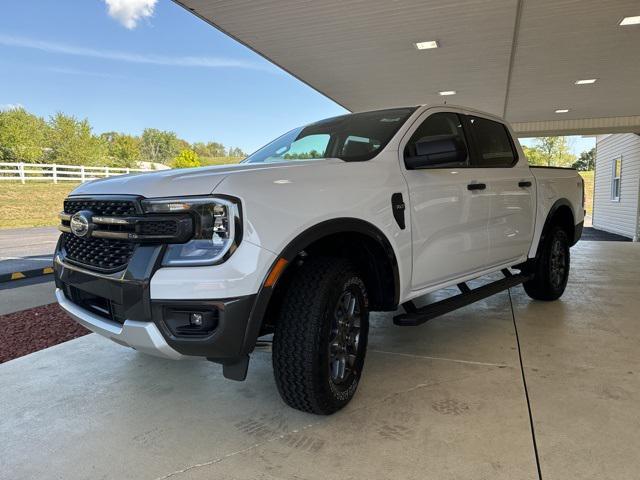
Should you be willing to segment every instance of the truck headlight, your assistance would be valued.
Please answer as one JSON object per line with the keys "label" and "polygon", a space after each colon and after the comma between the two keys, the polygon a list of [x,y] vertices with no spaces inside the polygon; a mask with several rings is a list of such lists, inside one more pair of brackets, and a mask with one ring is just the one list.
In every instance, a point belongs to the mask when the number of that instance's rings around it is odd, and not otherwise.
{"label": "truck headlight", "polygon": [[191,240],[185,243],[168,245],[162,262],[163,266],[185,266],[212,265],[221,263],[227,259],[237,247],[241,240],[242,232],[242,226],[240,215],[239,201],[235,199],[207,196],[200,197],[164,198],[143,200],[142,205],[144,212],[151,214],[190,213],[193,219],[193,236]]}

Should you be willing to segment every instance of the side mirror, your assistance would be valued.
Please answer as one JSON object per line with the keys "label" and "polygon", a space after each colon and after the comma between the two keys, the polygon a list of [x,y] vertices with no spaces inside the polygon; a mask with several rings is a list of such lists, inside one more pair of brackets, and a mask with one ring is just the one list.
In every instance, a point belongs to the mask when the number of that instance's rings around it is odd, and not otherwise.
{"label": "side mirror", "polygon": [[466,165],[467,155],[466,147],[460,139],[460,138],[454,135],[437,135],[421,141],[416,142],[415,146],[409,149],[405,153],[405,165],[408,170],[431,168],[441,168],[449,166],[462,166]]}

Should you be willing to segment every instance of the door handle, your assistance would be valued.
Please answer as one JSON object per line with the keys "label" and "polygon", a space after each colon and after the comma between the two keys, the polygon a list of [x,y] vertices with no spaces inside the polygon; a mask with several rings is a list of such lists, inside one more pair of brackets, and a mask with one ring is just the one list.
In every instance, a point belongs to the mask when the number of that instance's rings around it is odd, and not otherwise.
{"label": "door handle", "polygon": [[520,181],[518,184],[518,186],[523,188],[528,187],[529,187],[533,184],[532,183],[531,181]]}
{"label": "door handle", "polygon": [[486,189],[486,184],[482,183],[472,183],[467,185],[467,189],[470,190],[482,190]]}

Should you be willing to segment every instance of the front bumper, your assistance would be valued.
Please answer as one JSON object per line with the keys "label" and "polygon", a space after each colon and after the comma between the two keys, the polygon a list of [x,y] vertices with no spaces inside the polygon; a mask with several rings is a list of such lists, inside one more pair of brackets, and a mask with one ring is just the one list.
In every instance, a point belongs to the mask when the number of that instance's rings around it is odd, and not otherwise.
{"label": "front bumper", "polygon": [[[54,256],[54,268],[57,298],[62,308],[85,327],[118,343],[152,355],[173,359],[180,359],[188,356],[203,357],[227,366],[245,360],[255,344],[255,338],[249,338],[254,330],[248,328],[255,302],[256,295],[248,295],[235,298],[187,300],[168,300],[150,299],[150,282],[162,256],[162,246],[139,246],[126,269],[118,273],[105,274],[88,270],[65,261],[60,251]],[[207,312],[215,320],[211,329],[201,333],[181,330],[180,324],[190,312]]]}
{"label": "front bumper", "polygon": [[154,323],[131,320],[126,320],[121,324],[105,319],[78,306],[69,300],[60,288],[56,288],[56,298],[61,307],[73,318],[79,323],[90,330],[114,341],[119,344],[131,347],[144,353],[168,359],[177,360],[184,358],[182,354],[173,349],[166,341]]}

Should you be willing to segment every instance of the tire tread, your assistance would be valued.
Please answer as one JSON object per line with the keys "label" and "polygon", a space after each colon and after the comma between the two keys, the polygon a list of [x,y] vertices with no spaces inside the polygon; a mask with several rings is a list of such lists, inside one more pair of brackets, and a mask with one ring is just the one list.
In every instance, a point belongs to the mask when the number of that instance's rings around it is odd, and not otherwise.
{"label": "tire tread", "polygon": [[327,306],[326,299],[341,279],[357,276],[356,271],[346,259],[320,257],[308,260],[300,267],[288,288],[281,307],[274,337],[272,359],[275,379],[278,390],[283,399],[289,406],[305,412],[320,414],[330,414],[342,407],[332,400],[323,386],[323,373],[318,363],[318,348],[322,343],[322,338]]}

